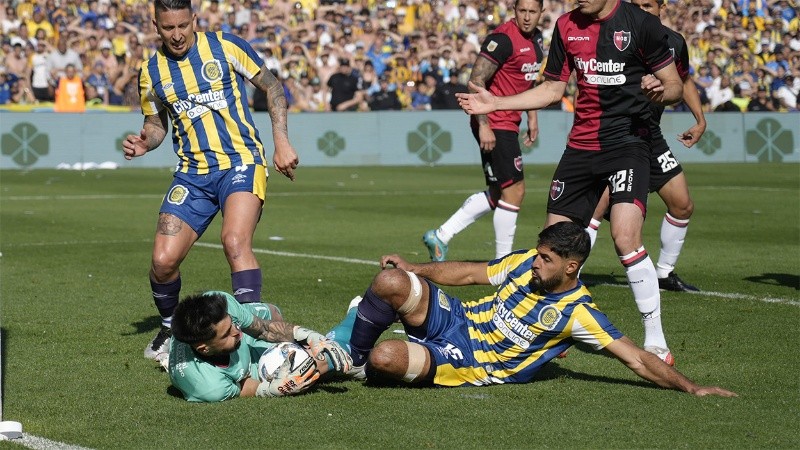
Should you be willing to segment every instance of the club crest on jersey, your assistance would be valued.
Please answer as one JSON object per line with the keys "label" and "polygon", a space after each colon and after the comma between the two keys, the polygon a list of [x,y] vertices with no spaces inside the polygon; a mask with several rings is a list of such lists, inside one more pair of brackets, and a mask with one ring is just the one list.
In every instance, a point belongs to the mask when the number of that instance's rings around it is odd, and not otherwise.
{"label": "club crest on jersey", "polygon": [[517,171],[521,172],[523,169],[523,164],[521,155],[514,158],[514,165]]}
{"label": "club crest on jersey", "polygon": [[213,82],[222,78],[222,68],[221,64],[218,60],[214,59],[209,61],[204,62],[201,72],[204,79],[208,82]]}
{"label": "club crest on jersey", "polygon": [[540,312],[538,316],[538,321],[542,326],[544,328],[548,330],[552,330],[555,328],[562,316],[562,313],[555,306],[549,305],[543,308]]}
{"label": "club crest on jersey", "polygon": [[183,204],[189,193],[188,189],[182,185],[174,185],[167,195],[167,199],[168,203],[175,205],[179,205]]}
{"label": "club crest on jersey", "polygon": [[550,193],[550,198],[555,201],[563,194],[565,186],[564,182],[557,180],[553,180],[551,184]]}
{"label": "club crest on jersey", "polygon": [[619,51],[623,51],[627,49],[631,42],[631,32],[625,31],[615,31],[614,33],[613,40],[614,44]]}
{"label": "club crest on jersey", "polygon": [[497,48],[498,44],[498,43],[492,40],[489,43],[487,46],[487,50],[490,52],[494,51]]}
{"label": "club crest on jersey", "polygon": [[441,291],[439,291],[438,294],[438,303],[440,307],[441,308],[446,310],[449,311],[451,310],[449,302],[445,294]]}

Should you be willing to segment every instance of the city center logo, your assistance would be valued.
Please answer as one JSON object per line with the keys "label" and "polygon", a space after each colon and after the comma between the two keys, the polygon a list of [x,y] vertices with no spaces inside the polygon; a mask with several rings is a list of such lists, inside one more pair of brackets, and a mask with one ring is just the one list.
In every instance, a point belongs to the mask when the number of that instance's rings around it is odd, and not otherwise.
{"label": "city center logo", "polygon": [[613,36],[613,40],[614,44],[619,51],[623,51],[627,49],[631,42],[631,32],[625,31],[615,31]]}

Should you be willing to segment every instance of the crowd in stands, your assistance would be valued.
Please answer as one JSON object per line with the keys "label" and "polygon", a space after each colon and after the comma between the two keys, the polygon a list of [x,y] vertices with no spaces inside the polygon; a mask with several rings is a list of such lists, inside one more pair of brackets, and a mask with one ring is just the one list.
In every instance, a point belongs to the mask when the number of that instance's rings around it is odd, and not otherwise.
{"label": "crowd in stands", "polygon": [[[512,0],[196,0],[197,31],[223,31],[245,38],[263,57],[268,68],[282,80],[291,111],[347,111],[458,109],[453,93],[464,91],[483,38],[496,26],[511,18]],[[114,105],[139,109],[137,73],[143,61],[159,49],[160,41],[152,22],[152,2],[147,0],[4,0],[0,15],[0,104],[54,102],[57,110],[81,110],[81,104]],[[684,35],[689,46],[692,73],[707,111],[797,111],[800,88],[800,0],[670,0],[661,22]],[[548,47],[557,16],[575,7],[571,1],[545,0],[545,12],[540,23]],[[250,97],[254,110],[266,110],[266,100],[254,89]],[[570,109],[567,99],[555,108]]]}

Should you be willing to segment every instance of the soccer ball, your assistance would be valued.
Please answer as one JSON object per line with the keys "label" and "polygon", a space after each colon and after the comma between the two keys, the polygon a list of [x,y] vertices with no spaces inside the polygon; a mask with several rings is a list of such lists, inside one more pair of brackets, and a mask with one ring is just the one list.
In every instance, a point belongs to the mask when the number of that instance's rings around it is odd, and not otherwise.
{"label": "soccer ball", "polygon": [[271,381],[275,376],[279,368],[287,358],[290,352],[294,350],[295,354],[291,371],[300,367],[309,364],[315,364],[309,353],[299,344],[292,342],[281,342],[266,350],[264,352],[259,359],[258,364],[258,373],[260,381]]}

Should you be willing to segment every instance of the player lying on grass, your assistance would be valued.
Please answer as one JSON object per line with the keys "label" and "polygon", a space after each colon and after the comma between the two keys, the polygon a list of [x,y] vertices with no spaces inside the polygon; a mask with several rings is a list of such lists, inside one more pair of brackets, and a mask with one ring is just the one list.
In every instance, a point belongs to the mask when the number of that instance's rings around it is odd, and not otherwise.
{"label": "player lying on grass", "polygon": [[[516,251],[504,257],[488,262],[437,262],[413,264],[396,255],[382,256],[381,266],[385,269],[377,275],[359,305],[350,341],[354,369],[362,367],[367,378],[386,378],[413,383],[426,383],[438,386],[464,386],[530,382],[543,365],[577,342],[587,344],[598,350],[603,349],[643,378],[665,388],[681,390],[698,396],[715,395],[730,397],[737,394],[719,387],[698,385],[651,353],[643,350],[622,334],[594,304],[590,293],[578,278],[578,270],[590,252],[589,236],[581,226],[572,222],[558,222],[540,232],[536,249]],[[464,302],[445,293],[435,283],[454,286],[471,285],[495,285],[498,289],[494,293],[476,301]],[[375,346],[377,339],[399,315],[410,342],[395,339],[385,340]]]}
{"label": "player lying on grass", "polygon": [[[284,321],[276,305],[261,303],[240,304],[232,295],[217,291],[210,291],[186,297],[177,306],[172,321],[173,336],[167,369],[173,385],[181,391],[186,400],[197,402],[216,402],[238,397],[268,397],[297,394],[306,390],[325,374],[331,372],[348,372],[351,367],[351,358],[340,344],[314,331]],[[259,381],[257,366],[260,355],[279,341],[303,344],[316,363],[291,369],[293,356],[289,357],[277,371],[278,375],[272,381]],[[354,307],[342,323],[347,330],[337,333],[344,339],[348,339],[355,313]]]}

